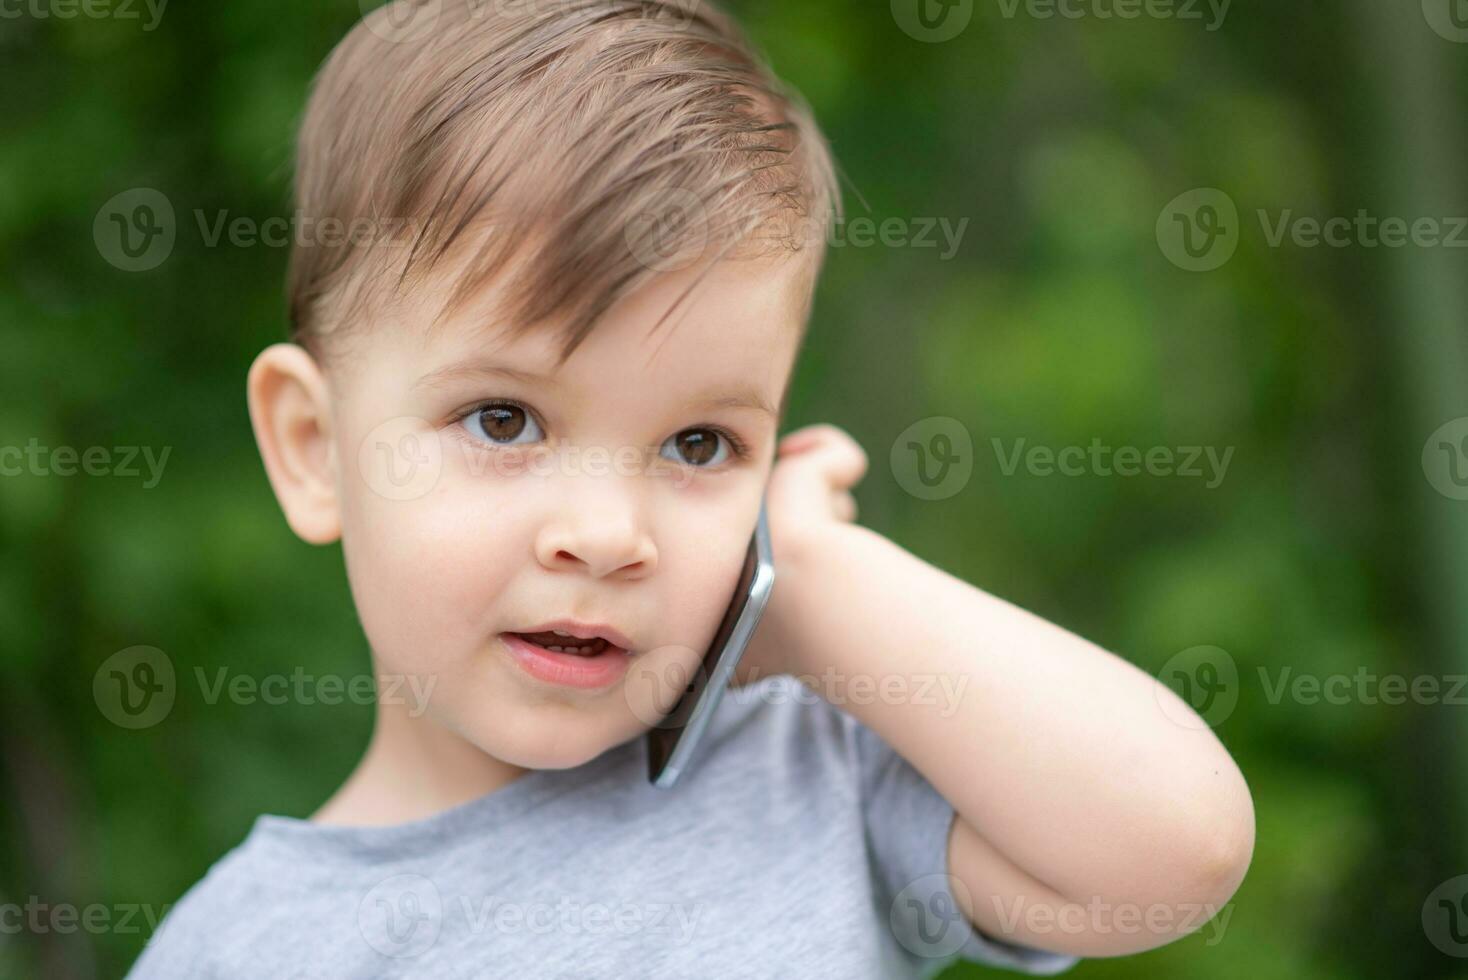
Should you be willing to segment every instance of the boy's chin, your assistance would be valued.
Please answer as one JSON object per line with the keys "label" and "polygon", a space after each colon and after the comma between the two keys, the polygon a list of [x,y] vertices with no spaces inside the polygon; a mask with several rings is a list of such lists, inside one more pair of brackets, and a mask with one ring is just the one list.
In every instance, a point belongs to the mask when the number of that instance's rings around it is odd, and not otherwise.
{"label": "boy's chin", "polygon": [[542,732],[539,738],[526,729],[506,744],[502,732],[498,738],[481,740],[480,747],[504,761],[525,769],[571,769],[591,761],[610,749],[639,734],[610,729],[606,723],[594,724],[588,720],[582,726],[560,723],[552,730]]}

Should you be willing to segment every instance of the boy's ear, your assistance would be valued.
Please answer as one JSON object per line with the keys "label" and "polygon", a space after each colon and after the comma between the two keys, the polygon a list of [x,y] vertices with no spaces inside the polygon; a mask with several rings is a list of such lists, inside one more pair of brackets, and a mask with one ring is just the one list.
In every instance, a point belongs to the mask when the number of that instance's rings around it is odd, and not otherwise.
{"label": "boy's ear", "polygon": [[293,532],[311,544],[327,544],[340,537],[340,502],[338,498],[337,461],[332,439],[331,405],[323,372],[309,352],[294,343],[278,343],[264,349],[254,361],[247,376],[247,399],[254,433],[271,485]]}

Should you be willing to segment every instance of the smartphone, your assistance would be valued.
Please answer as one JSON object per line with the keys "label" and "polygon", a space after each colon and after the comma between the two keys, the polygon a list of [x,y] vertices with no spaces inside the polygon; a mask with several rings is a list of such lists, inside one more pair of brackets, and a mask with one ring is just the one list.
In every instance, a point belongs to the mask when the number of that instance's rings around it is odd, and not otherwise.
{"label": "smartphone", "polygon": [[757,524],[746,553],[742,570],[730,604],[701,664],[670,713],[647,734],[649,780],[658,788],[671,788],[688,766],[736,667],[751,639],[772,591],[774,575],[765,502],[762,498]]}

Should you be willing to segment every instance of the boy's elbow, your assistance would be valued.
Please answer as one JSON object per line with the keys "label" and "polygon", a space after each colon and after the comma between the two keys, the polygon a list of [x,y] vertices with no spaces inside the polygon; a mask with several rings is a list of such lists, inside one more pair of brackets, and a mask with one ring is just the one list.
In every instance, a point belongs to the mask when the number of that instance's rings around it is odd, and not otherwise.
{"label": "boy's elbow", "polygon": [[1173,942],[1195,933],[1206,932],[1209,946],[1221,941],[1234,912],[1228,904],[1242,883],[1252,860],[1255,830],[1252,804],[1228,819],[1218,821],[1208,830],[1190,836],[1191,850],[1174,863],[1172,880],[1144,906],[1145,914],[1158,916],[1156,923],[1140,930],[1120,930],[1100,938],[1088,955],[1099,956],[1132,955]]}
{"label": "boy's elbow", "polygon": [[1249,868],[1254,851],[1256,827],[1252,799],[1240,775],[1238,781],[1241,788],[1228,806],[1210,821],[1200,821],[1202,832],[1192,835],[1189,850],[1181,857],[1182,864],[1189,872],[1184,880],[1191,882],[1191,901],[1216,908],[1227,902],[1237,891]]}
{"label": "boy's elbow", "polygon": [[[1157,827],[1154,833],[1140,838],[1134,866],[1147,869],[1142,875],[1117,889],[1117,895],[1148,906],[1202,910],[1211,915],[1224,906],[1238,890],[1251,864],[1255,843],[1255,816],[1252,800],[1242,775],[1235,771],[1223,793],[1195,791],[1186,807],[1179,808]],[[1159,840],[1168,844],[1159,849]]]}

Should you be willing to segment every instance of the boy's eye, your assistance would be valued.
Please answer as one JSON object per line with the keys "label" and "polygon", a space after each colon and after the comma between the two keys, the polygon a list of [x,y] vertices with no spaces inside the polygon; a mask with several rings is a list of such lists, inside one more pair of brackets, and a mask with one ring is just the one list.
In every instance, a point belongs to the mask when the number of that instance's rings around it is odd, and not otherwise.
{"label": "boy's eye", "polygon": [[724,461],[727,456],[727,444],[720,433],[715,430],[706,428],[686,429],[670,438],[664,444],[665,451],[671,447],[672,457],[666,451],[663,455],[675,462],[698,467],[708,467]]}
{"label": "boy's eye", "polygon": [[[546,437],[533,414],[521,405],[509,402],[487,404],[473,410],[462,418],[462,426],[478,441],[497,446],[535,443]],[[717,428],[698,427],[684,430],[670,437],[662,446],[659,454],[675,463],[701,468],[712,468],[729,459],[732,444],[731,437]]]}
{"label": "boy's eye", "polygon": [[498,403],[484,406],[469,413],[464,419],[464,425],[471,434],[483,441],[499,445],[514,445],[523,433],[530,432],[532,437],[525,441],[534,442],[544,437],[532,415],[520,406],[510,403]]}

